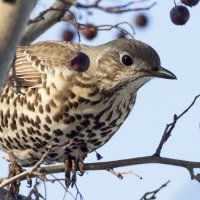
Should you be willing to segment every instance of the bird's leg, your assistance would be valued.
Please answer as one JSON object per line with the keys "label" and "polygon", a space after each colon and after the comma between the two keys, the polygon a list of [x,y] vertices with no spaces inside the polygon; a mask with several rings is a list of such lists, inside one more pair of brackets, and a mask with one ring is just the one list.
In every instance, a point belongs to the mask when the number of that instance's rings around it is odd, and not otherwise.
{"label": "bird's leg", "polygon": [[81,156],[79,160],[78,161],[79,174],[78,172],[79,176],[83,176],[85,171],[84,170],[84,164],[83,159],[84,161],[84,156]]}
{"label": "bird's leg", "polygon": [[78,159],[78,160],[71,158],[65,161],[66,170],[65,171],[65,183],[67,188],[71,185],[72,188],[75,184],[77,180],[76,173],[77,171],[81,172],[78,174],[81,176],[83,176],[84,172],[84,166],[83,159]]}
{"label": "bird's leg", "polygon": [[[9,167],[9,171],[8,178],[14,177],[15,175],[19,174],[23,171],[21,167],[17,162],[14,155],[10,150],[8,153],[9,158],[11,163]],[[20,181],[21,180],[17,179],[16,180],[9,184],[8,187],[9,194],[13,197],[15,197],[19,192],[20,185]]]}
{"label": "bird's leg", "polygon": [[71,182],[71,164],[70,159],[67,159],[64,163],[66,167],[65,172],[65,183],[67,188],[70,186]]}
{"label": "bird's leg", "polygon": [[68,158],[65,162],[66,169],[65,172],[65,179],[66,177],[65,183],[67,187],[68,188],[71,184],[72,188],[76,182],[76,176],[77,164],[75,159],[71,158],[69,160]]}

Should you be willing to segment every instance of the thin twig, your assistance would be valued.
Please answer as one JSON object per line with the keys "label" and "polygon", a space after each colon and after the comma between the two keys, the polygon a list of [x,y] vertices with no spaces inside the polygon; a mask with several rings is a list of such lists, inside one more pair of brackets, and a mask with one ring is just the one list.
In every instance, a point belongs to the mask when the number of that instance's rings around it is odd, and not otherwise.
{"label": "thin twig", "polygon": [[108,168],[107,171],[116,176],[117,176],[117,179],[118,177],[121,181],[123,178],[123,176],[121,175],[126,174],[130,174],[135,176],[140,179],[142,179],[142,177],[131,170],[124,172],[117,172],[112,169],[113,168]]}
{"label": "thin twig", "polygon": [[74,5],[78,8],[81,9],[90,9],[92,8],[97,9],[110,13],[122,13],[135,11],[148,10],[155,6],[156,4],[156,2],[154,2],[148,6],[146,7],[130,8],[126,8],[128,7],[135,3],[139,3],[137,2],[130,2],[126,4],[118,6],[106,7],[101,6],[99,5],[100,1],[97,1],[93,3],[88,5],[82,4],[78,2]]}
{"label": "thin twig", "polygon": [[[167,187],[167,186],[170,182],[170,180],[168,181],[162,185],[157,189],[153,191],[150,192],[146,192],[142,197],[140,200],[151,200],[156,199],[156,196],[155,196],[159,191],[165,187]],[[149,196],[150,195],[152,196]]]}
{"label": "thin twig", "polygon": [[178,120],[190,110],[195,103],[196,101],[200,96],[200,95],[197,95],[192,102],[181,114],[177,116],[178,115],[174,114],[174,118],[172,123],[168,124],[167,124],[162,137],[160,142],[158,146],[154,155],[159,156],[160,156],[162,148],[165,143],[168,139],[170,137],[171,133],[175,127],[176,124]]}

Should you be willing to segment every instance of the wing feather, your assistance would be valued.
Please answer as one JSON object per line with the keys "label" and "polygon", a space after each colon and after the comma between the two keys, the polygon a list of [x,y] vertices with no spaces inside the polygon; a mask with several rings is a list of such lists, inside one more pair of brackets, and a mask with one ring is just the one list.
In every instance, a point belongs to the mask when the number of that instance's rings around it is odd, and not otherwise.
{"label": "wing feather", "polygon": [[46,75],[52,70],[56,70],[65,71],[72,71],[69,63],[71,59],[80,49],[80,45],[70,43],[53,41],[46,41],[48,42],[43,42],[35,44],[28,46],[23,46],[18,48],[16,54],[15,68],[17,77],[19,78],[22,87],[41,87],[46,80]]}

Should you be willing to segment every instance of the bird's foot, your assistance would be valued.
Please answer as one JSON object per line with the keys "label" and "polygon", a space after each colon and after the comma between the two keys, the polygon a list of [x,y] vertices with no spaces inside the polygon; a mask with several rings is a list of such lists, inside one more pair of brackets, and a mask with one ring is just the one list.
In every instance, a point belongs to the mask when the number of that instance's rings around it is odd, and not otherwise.
{"label": "bird's foot", "polygon": [[[11,165],[10,163],[9,169],[8,178],[11,178],[19,174],[23,171],[22,167],[19,165],[15,159],[15,157],[13,153],[11,152],[9,152],[8,155],[10,159]],[[9,195],[13,197],[16,197],[19,192],[20,184],[20,180],[18,179],[14,180],[16,181],[11,182],[8,186]]]}
{"label": "bird's foot", "polygon": [[66,169],[65,172],[65,183],[67,188],[71,185],[72,188],[75,184],[77,179],[76,174],[78,170],[81,173],[77,173],[81,176],[83,176],[84,172],[84,164],[82,159],[78,160],[72,159],[67,159],[65,162]]}

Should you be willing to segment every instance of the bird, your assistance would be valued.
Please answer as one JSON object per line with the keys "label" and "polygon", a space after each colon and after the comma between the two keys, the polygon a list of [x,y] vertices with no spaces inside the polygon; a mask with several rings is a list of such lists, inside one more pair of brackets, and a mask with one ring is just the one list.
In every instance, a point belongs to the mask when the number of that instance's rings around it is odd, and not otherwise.
{"label": "bird", "polygon": [[[0,149],[7,154],[11,151],[17,162],[22,166],[31,166],[38,162],[47,151],[51,150],[45,158],[43,164],[50,164],[63,162],[68,159],[84,159],[91,152],[95,151],[108,142],[117,131],[127,118],[135,103],[138,90],[145,84],[155,77],[169,79],[177,79],[173,73],[162,67],[159,56],[153,48],[139,40],[131,39],[118,39],[96,46],[92,46],[61,41],[46,41],[18,47],[16,51],[16,55],[1,93],[0,102]],[[20,88],[18,91],[13,88]]]}

